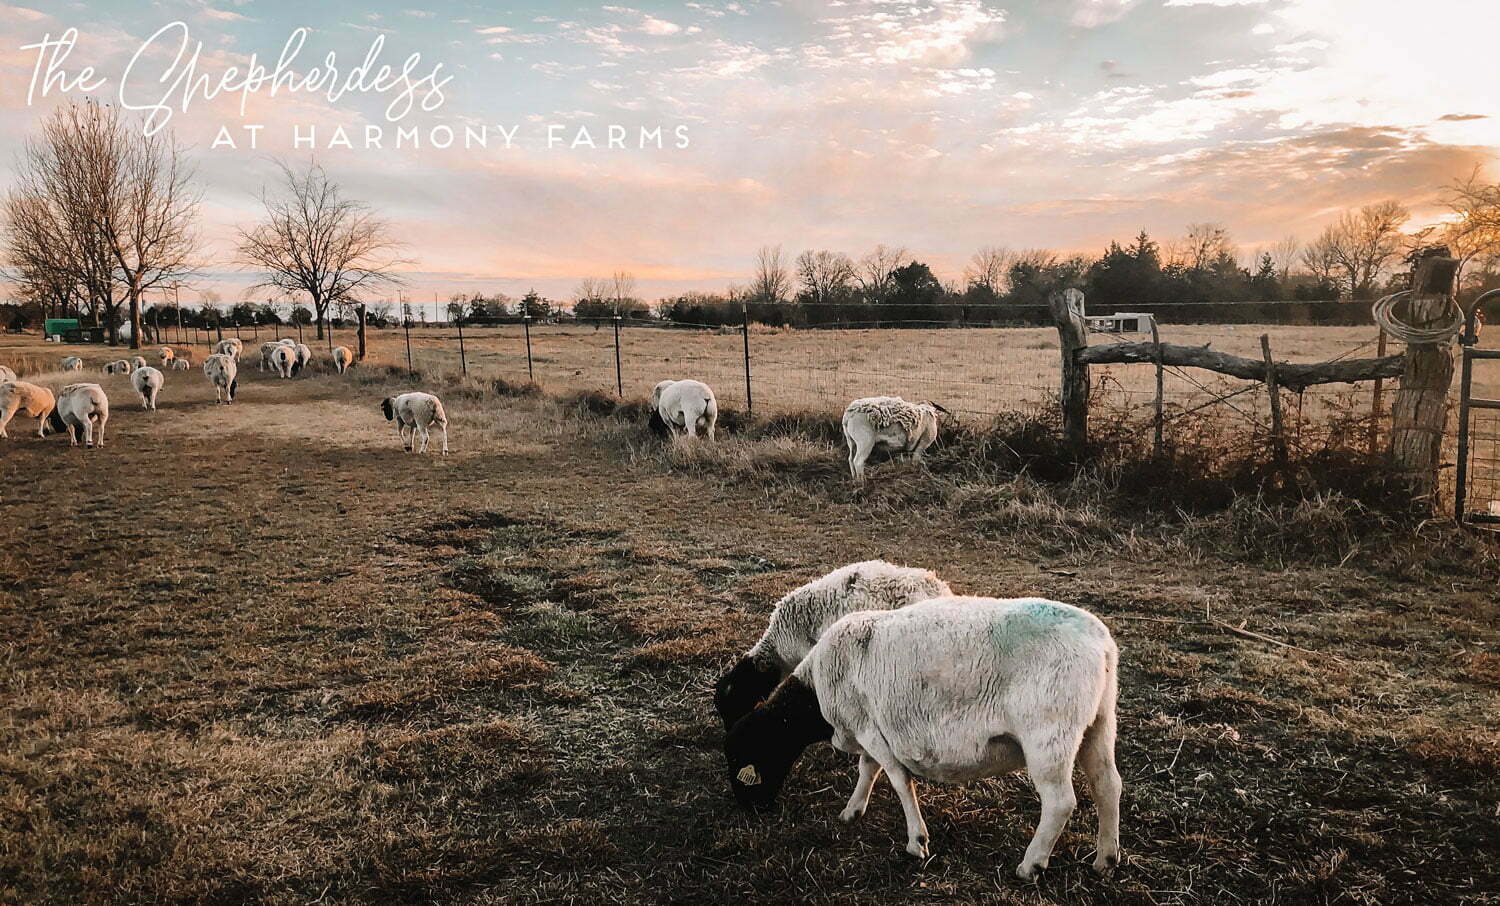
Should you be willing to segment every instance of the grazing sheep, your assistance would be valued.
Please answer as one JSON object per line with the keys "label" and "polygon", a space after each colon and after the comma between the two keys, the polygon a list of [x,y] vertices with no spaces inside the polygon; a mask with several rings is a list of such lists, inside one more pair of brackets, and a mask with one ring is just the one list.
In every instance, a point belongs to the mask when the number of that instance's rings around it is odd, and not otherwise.
{"label": "grazing sheep", "polygon": [[765,805],[774,800],[801,751],[814,742],[828,739],[836,749],[860,756],[858,782],[840,818],[850,822],[864,813],[873,784],[884,769],[906,813],[909,854],[926,859],[929,841],[916,796],[915,777],[958,783],[1026,769],[1041,798],[1042,815],[1016,874],[1029,881],[1047,867],[1052,849],[1077,803],[1071,777],[1076,758],[1089,780],[1098,816],[1096,869],[1103,872],[1119,863],[1119,778],[1114,759],[1118,652],[1107,627],[1087,611],[1048,600],[944,597],[889,611],[856,612],[837,621],[767,702],[738,721],[726,739],[726,753],[733,792],[744,805]]}
{"label": "grazing sheep", "polygon": [[842,616],[855,611],[897,609],[926,599],[952,595],[950,587],[929,570],[894,565],[880,559],[843,566],[788,593],[778,601],[763,635],[715,685],[714,700],[726,730],[766,699],[780,682],[795,669],[825,630]]}
{"label": "grazing sheep", "polygon": [[0,382],[12,382],[18,379],[16,372],[12,369],[6,366],[0,365]]}
{"label": "grazing sheep", "polygon": [[58,395],[56,407],[49,417],[49,426],[55,431],[68,433],[71,446],[78,446],[81,438],[87,448],[104,448],[104,429],[109,417],[109,405],[107,396],[99,384],[87,383],[66,385]]}
{"label": "grazing sheep", "polygon": [[176,355],[175,351],[169,346],[161,346],[159,352],[160,361],[164,366],[172,361]]}
{"label": "grazing sheep", "polygon": [[297,340],[289,338],[282,338],[277,341],[280,345],[294,346],[299,345]]}
{"label": "grazing sheep", "polygon": [[45,437],[48,418],[56,406],[56,398],[51,390],[28,382],[16,380],[0,383],[0,438],[8,437],[6,428],[17,413],[38,419],[37,437]]}
{"label": "grazing sheep", "polygon": [[[387,398],[382,401],[381,407],[387,420],[397,421],[398,433],[402,440],[404,449],[411,452],[425,452],[428,446],[430,425],[436,424],[442,428],[442,454],[448,454],[447,420],[443,403],[433,394],[422,392],[409,392],[393,398]],[[416,449],[416,438],[419,432],[422,438],[421,450]],[[409,441],[406,433],[408,428],[412,432]]]}
{"label": "grazing sheep", "polygon": [[910,403],[898,397],[873,397],[853,400],[846,409],[842,419],[842,426],[849,452],[848,459],[851,476],[857,480],[863,479],[865,462],[876,448],[891,449],[918,459],[938,437],[938,412],[944,410],[932,403]]}
{"label": "grazing sheep", "polygon": [[295,361],[293,367],[293,375],[299,374],[311,360],[312,356],[311,350],[307,345],[299,343],[292,347],[295,351]]}
{"label": "grazing sheep", "polygon": [[278,374],[283,379],[291,377],[296,358],[296,353],[293,347],[277,344],[271,352],[271,362],[272,370]]}
{"label": "grazing sheep", "polygon": [[237,389],[237,364],[231,355],[216,353],[204,360],[203,372],[215,386],[217,403],[232,403]]}
{"label": "grazing sheep", "polygon": [[332,351],[333,360],[339,374],[343,374],[353,363],[353,355],[351,350],[343,346],[337,346]]}
{"label": "grazing sheep", "polygon": [[175,371],[186,371],[191,369],[192,365],[191,355],[188,353],[176,353],[170,362],[170,368]]}
{"label": "grazing sheep", "polygon": [[695,380],[665,381],[660,382],[653,390],[652,403],[655,416],[663,422],[675,437],[680,430],[688,437],[696,437],[700,426],[710,440],[715,439],[715,429],[718,411],[715,395],[711,388],[703,383]]}
{"label": "grazing sheep", "polygon": [[237,363],[243,353],[243,343],[241,339],[236,337],[221,339],[214,347],[214,354],[218,354],[229,355]]}
{"label": "grazing sheep", "polygon": [[264,371],[272,368],[272,355],[274,350],[282,344],[274,342],[267,342],[260,345],[260,358],[257,367],[258,370]]}
{"label": "grazing sheep", "polygon": [[84,366],[83,358],[76,356],[68,356],[61,359],[61,370],[65,372],[72,371],[81,371]]}
{"label": "grazing sheep", "polygon": [[126,360],[122,359],[106,363],[101,370],[107,375],[122,374],[128,374],[133,370],[130,362]]}
{"label": "grazing sheep", "polygon": [[142,356],[135,356],[131,361],[131,368],[132,372],[139,369],[147,367],[147,360]]}
{"label": "grazing sheep", "polygon": [[164,383],[164,377],[161,371],[153,367],[148,366],[136,370],[131,376],[131,384],[141,397],[143,409],[155,410],[157,406],[157,398]]}

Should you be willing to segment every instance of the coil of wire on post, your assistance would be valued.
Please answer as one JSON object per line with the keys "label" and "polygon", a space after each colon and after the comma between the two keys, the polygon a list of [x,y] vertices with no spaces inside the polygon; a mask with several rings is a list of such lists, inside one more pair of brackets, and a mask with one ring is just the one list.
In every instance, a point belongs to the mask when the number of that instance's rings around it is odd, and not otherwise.
{"label": "coil of wire on post", "polygon": [[1456,336],[1465,328],[1465,316],[1449,296],[1448,303],[1454,314],[1446,324],[1432,327],[1416,327],[1397,319],[1394,310],[1396,304],[1412,295],[1412,290],[1403,290],[1380,298],[1372,306],[1372,318],[1388,335],[1409,345],[1434,345],[1444,343]]}

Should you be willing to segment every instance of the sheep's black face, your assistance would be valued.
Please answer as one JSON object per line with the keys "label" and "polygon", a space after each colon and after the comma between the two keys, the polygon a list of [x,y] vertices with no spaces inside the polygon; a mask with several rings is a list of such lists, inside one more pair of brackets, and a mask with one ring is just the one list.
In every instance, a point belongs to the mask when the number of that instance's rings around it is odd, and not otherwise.
{"label": "sheep's black face", "polygon": [[767,702],[737,721],[726,736],[725,752],[731,790],[741,806],[759,809],[772,805],[800,754],[810,743],[831,738],[833,728],[823,719],[815,692],[794,676],[781,685]]}
{"label": "sheep's black face", "polygon": [[717,681],[714,693],[714,703],[727,732],[735,723],[767,699],[775,689],[781,678],[780,671],[770,664],[758,662],[751,658],[743,658],[727,673]]}
{"label": "sheep's black face", "polygon": [[67,431],[66,424],[58,411],[54,408],[48,415],[44,425],[43,433],[63,433]]}
{"label": "sheep's black face", "polygon": [[394,412],[393,399],[387,398],[381,402],[381,408],[387,421],[394,420]]}

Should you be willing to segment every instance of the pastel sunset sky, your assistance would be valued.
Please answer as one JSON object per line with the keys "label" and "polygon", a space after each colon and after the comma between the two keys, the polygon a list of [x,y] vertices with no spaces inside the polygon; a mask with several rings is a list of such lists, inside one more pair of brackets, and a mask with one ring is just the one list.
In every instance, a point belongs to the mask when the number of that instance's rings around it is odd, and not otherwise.
{"label": "pastel sunset sky", "polygon": [[[531,286],[564,299],[580,277],[632,270],[644,298],[744,281],[758,245],[842,250],[856,256],[878,243],[906,246],[945,278],[956,278],[973,250],[986,245],[1094,252],[1143,228],[1167,240],[1195,221],[1223,221],[1243,248],[1268,245],[1291,233],[1308,239],[1341,209],[1395,196],[1431,220],[1438,187],[1478,165],[1500,180],[1500,95],[1488,61],[1500,10],[1493,0],[1071,0],[1040,2],[968,0],[694,0],[597,7],[558,2],[414,4],[413,0],[175,0],[68,3],[0,4],[0,186],[8,185],[24,136],[63,94],[30,97],[37,52],[22,47],[76,27],[80,35],[64,69],[92,66],[108,81],[93,94],[118,103],[125,66],[157,29],[178,20],[203,48],[197,70],[214,76],[254,55],[271,67],[295,27],[311,29],[295,67],[303,71],[335,53],[340,70],[362,61],[375,37],[385,35],[381,61],[394,65],[419,52],[418,78],[440,62],[448,81],[437,109],[411,112],[399,125],[417,130],[422,148],[362,147],[368,125],[395,132],[383,113],[391,95],[252,94],[242,116],[238,95],[196,100],[168,124],[193,153],[204,194],[202,229],[210,262],[198,283],[236,299],[249,278],[231,267],[233,227],[253,220],[277,159],[303,164],[313,152],[292,147],[293,128],[317,127],[317,159],[353,194],[384,212],[410,246],[412,298],[478,290],[520,294]],[[160,98],[182,34],[149,46],[124,86],[132,100]],[[492,131],[489,148],[429,147],[432,128],[514,130],[514,148]],[[664,147],[637,147],[640,128],[662,128]],[[605,147],[609,125],[624,126],[625,149]],[[244,123],[264,124],[256,150],[244,142]],[[339,125],[356,148],[325,147]],[[241,147],[212,147],[226,125]],[[599,147],[571,146],[583,126]],[[548,124],[563,141],[548,149]]]}

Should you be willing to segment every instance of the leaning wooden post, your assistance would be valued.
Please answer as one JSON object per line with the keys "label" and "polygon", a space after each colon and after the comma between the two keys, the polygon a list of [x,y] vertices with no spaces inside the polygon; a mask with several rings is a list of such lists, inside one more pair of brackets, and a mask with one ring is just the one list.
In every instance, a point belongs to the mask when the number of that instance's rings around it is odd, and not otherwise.
{"label": "leaning wooden post", "polygon": [[1070,288],[1050,297],[1050,307],[1059,335],[1062,371],[1060,396],[1063,424],[1064,440],[1075,456],[1081,457],[1087,448],[1087,425],[1090,385],[1088,366],[1079,361],[1078,353],[1088,345],[1086,321],[1084,315],[1084,295],[1080,290]]}
{"label": "leaning wooden post", "polygon": [[[1382,414],[1382,404],[1384,385],[1383,379],[1375,378],[1373,389],[1370,423],[1368,434],[1368,448],[1370,456],[1374,456],[1378,449],[1379,427]],[[1385,357],[1387,349],[1387,336],[1383,327],[1377,326],[1377,357]]]}
{"label": "leaning wooden post", "polygon": [[[1408,344],[1401,381],[1393,400],[1390,451],[1394,470],[1405,479],[1415,498],[1434,504],[1447,414],[1447,399],[1454,370],[1451,343]],[[1450,298],[1458,263],[1443,250],[1419,260],[1412,278],[1412,294],[1408,303],[1408,321],[1413,328],[1438,327],[1451,317],[1452,304]]]}
{"label": "leaning wooden post", "polygon": [[1272,424],[1272,433],[1273,455],[1278,469],[1285,471],[1287,460],[1287,450],[1284,432],[1283,415],[1275,364],[1270,348],[1268,334],[1262,334],[1260,340],[1265,366],[1265,376],[1264,380],[1269,395]]}
{"label": "leaning wooden post", "polygon": [[1153,456],[1160,458],[1164,451],[1164,364],[1157,322],[1154,313],[1150,320],[1152,340],[1155,347],[1155,402]]}

